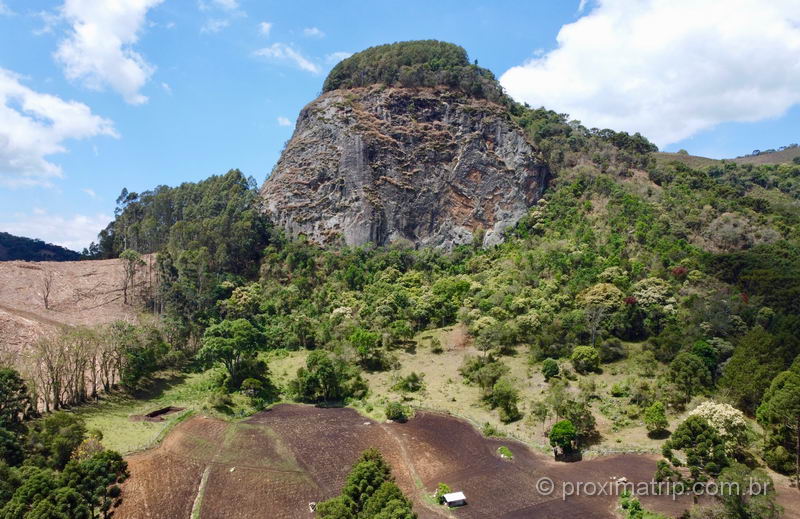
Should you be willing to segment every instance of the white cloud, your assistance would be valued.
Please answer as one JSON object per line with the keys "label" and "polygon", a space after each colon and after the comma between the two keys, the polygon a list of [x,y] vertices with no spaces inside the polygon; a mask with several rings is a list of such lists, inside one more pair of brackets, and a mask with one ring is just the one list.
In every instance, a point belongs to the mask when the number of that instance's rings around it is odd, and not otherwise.
{"label": "white cloud", "polygon": [[258,25],[260,33],[265,36],[269,36],[270,33],[273,26],[274,25],[270,22],[260,22]]}
{"label": "white cloud", "polygon": [[200,10],[206,12],[210,12],[210,16],[201,27],[201,33],[217,33],[229,27],[235,19],[248,16],[245,12],[239,8],[239,4],[237,0],[209,0],[211,1],[199,0],[198,5]]}
{"label": "white cloud", "polygon": [[84,188],[82,191],[87,194],[90,198],[97,198],[97,196],[96,192],[92,189],[88,188]]}
{"label": "white cloud", "polygon": [[66,101],[56,96],[37,92],[22,84],[20,76],[8,70],[0,68],[0,185],[12,187],[40,185],[51,186],[51,180],[62,176],[61,168],[45,158],[50,155],[67,151],[62,141],[70,139],[82,139],[99,135],[118,136],[111,121],[93,114],[87,105],[74,101]]}
{"label": "white cloud", "polygon": [[323,38],[326,34],[318,28],[316,27],[311,27],[303,29],[303,33],[305,37]]}
{"label": "white cloud", "polygon": [[330,54],[326,55],[325,59],[326,63],[331,64],[335,64],[351,56],[354,54],[350,52],[338,51],[339,52],[334,52]]}
{"label": "white cloud", "polygon": [[162,89],[168,94],[170,95],[172,94],[172,90],[170,85],[168,83],[164,82],[162,82],[161,85]]}
{"label": "white cloud", "polygon": [[253,55],[262,57],[274,62],[288,62],[300,69],[316,74],[320,73],[320,67],[305,57],[291,46],[284,43],[275,43],[272,45],[255,51]]}
{"label": "white cloud", "polygon": [[287,118],[283,116],[281,116],[277,117],[278,126],[291,126],[291,121]]}
{"label": "white cloud", "polygon": [[16,235],[40,239],[74,250],[79,251],[97,239],[98,232],[106,226],[112,218],[108,215],[100,214],[89,215],[75,214],[68,216],[51,214],[40,210],[28,215],[18,215],[14,221],[0,222],[0,230]]}
{"label": "white cloud", "polygon": [[55,57],[62,64],[66,77],[71,80],[81,80],[88,88],[99,90],[107,86],[121,94],[129,104],[143,104],[148,98],[139,92],[156,69],[131,47],[138,41],[148,10],[164,0],[132,0],[120,1],[66,0],[61,10],[64,17],[72,26],[69,36],[59,44]]}
{"label": "white cloud", "polygon": [[212,18],[207,20],[205,24],[201,28],[201,32],[208,33],[216,33],[226,28],[231,24],[230,19],[224,18]]}
{"label": "white cloud", "polygon": [[713,0],[599,0],[591,11],[573,23],[563,26],[557,36],[558,48],[507,71],[499,81],[516,100],[568,113],[588,126],[641,132],[661,146],[679,141],[717,124],[728,121],[749,122],[779,116],[800,99],[800,4],[795,0],[731,0],[723,3]]}
{"label": "white cloud", "polygon": [[14,13],[6,4],[6,3],[1,0],[0,1],[0,16],[10,16],[14,14]]}

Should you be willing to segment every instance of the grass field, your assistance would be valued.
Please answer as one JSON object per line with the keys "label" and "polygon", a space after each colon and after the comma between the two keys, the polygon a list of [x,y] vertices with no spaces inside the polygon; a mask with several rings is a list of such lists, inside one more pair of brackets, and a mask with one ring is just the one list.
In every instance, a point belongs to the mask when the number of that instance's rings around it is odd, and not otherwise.
{"label": "grass field", "polygon": [[[106,395],[98,402],[82,406],[70,411],[83,417],[89,429],[97,429],[103,432],[105,446],[124,454],[140,451],[151,447],[160,441],[170,428],[192,414],[198,412],[228,420],[248,417],[258,411],[249,404],[249,399],[240,394],[231,395],[231,404],[221,408],[215,407],[217,391],[215,380],[221,373],[217,368],[200,373],[163,372],[158,375],[150,391],[135,398],[125,394]],[[307,352],[292,352],[276,351],[264,355],[271,369],[273,382],[283,388],[294,375],[298,367],[304,363]],[[178,413],[167,415],[162,422],[132,421],[131,416],[141,415],[169,406],[186,408]]]}

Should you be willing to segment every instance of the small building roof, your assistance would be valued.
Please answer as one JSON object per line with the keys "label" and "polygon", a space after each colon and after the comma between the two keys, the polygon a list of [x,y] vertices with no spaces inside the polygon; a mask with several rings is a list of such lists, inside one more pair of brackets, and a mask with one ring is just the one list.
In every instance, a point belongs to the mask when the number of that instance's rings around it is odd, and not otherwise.
{"label": "small building roof", "polygon": [[467,500],[463,492],[451,492],[453,493],[448,493],[443,495],[443,498],[446,502],[463,501]]}

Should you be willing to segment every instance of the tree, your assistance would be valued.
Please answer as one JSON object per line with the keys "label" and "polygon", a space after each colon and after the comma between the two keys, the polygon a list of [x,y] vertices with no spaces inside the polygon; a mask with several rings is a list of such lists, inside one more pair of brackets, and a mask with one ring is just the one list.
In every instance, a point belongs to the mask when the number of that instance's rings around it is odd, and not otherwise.
{"label": "tree", "polygon": [[790,369],[779,374],[772,382],[769,389],[765,392],[763,400],[757,411],[758,421],[763,425],[776,429],[783,429],[788,432],[789,437],[794,436],[795,452],[795,469],[798,486],[800,486],[800,356],[795,360]]}
{"label": "tree", "polygon": [[708,387],[711,383],[711,375],[706,365],[701,358],[693,354],[684,352],[677,355],[670,364],[669,369],[669,374],[670,380],[684,396],[684,401],[688,402],[693,395]]}
{"label": "tree", "polygon": [[573,451],[577,437],[577,433],[574,425],[568,420],[561,420],[553,425],[550,431],[549,436],[550,443],[553,448],[559,448],[564,453],[568,453]]}
{"label": "tree", "polygon": [[782,509],[775,501],[775,490],[771,478],[761,469],[751,469],[742,464],[734,463],[720,473],[718,480],[721,491],[718,497],[727,513],[727,517],[734,519],[777,519],[783,516]]}
{"label": "tree", "polygon": [[348,340],[355,350],[361,365],[366,369],[383,369],[383,357],[382,352],[379,348],[379,341],[380,337],[377,333],[366,330],[362,328],[357,328],[348,338]]}
{"label": "tree", "polygon": [[139,253],[134,250],[126,249],[119,256],[122,261],[123,269],[123,300],[124,304],[128,304],[128,291],[134,287],[136,273],[139,268],[145,264]]}
{"label": "tree", "polygon": [[519,393],[510,378],[504,376],[499,378],[492,387],[490,400],[493,407],[498,407],[501,421],[508,423],[519,419],[521,415],[518,409]]}
{"label": "tree", "polygon": [[546,402],[541,400],[537,400],[531,403],[531,416],[535,417],[541,424],[543,428],[545,423],[550,415],[550,409]]}
{"label": "tree", "polygon": [[3,428],[14,431],[20,431],[23,427],[23,421],[27,418],[34,412],[26,384],[18,372],[11,368],[0,368],[0,428]]}
{"label": "tree", "polygon": [[648,432],[652,435],[657,435],[664,432],[669,425],[669,423],[666,417],[665,408],[664,404],[659,401],[655,402],[645,410],[644,417],[644,421]]}
{"label": "tree", "polygon": [[576,371],[583,374],[595,371],[599,368],[600,360],[598,351],[593,346],[578,346],[574,348],[571,357],[571,361]]}
{"label": "tree", "polygon": [[33,423],[29,429],[28,445],[30,453],[29,457],[39,466],[48,467],[58,470],[63,469],[70,459],[74,451],[82,442],[86,433],[86,428],[82,419],[75,415],[61,411],[49,415]]}
{"label": "tree", "polygon": [[329,352],[322,350],[314,350],[307,357],[306,366],[298,369],[297,376],[290,384],[290,390],[297,400],[309,402],[321,402],[342,400],[346,398],[363,395],[366,389],[364,383],[356,369],[340,358],[332,356]]}
{"label": "tree", "polygon": [[372,448],[363,452],[349,474],[341,495],[321,503],[317,507],[317,516],[324,519],[416,519],[411,503],[402,493],[395,483],[390,468],[376,449]]}
{"label": "tree", "polygon": [[710,401],[705,401],[687,415],[692,416],[696,415],[702,417],[715,429],[726,446],[726,452],[731,455],[739,453],[746,445],[748,441],[749,426],[743,413],[729,404],[721,403]]}
{"label": "tree", "polygon": [[52,270],[48,269],[44,269],[39,282],[40,294],[45,309],[50,309],[50,298],[54,285],[54,274]]}
{"label": "tree", "polygon": [[237,380],[238,370],[243,360],[255,356],[262,341],[262,335],[247,319],[237,319],[235,320],[224,320],[207,328],[202,339],[202,346],[197,357],[208,363],[222,362],[232,380]]}
{"label": "tree", "polygon": [[129,476],[127,463],[117,452],[105,450],[83,460],[72,460],[66,466],[61,476],[61,484],[77,490],[91,509],[101,511],[107,517],[119,492],[117,484],[122,482]]}
{"label": "tree", "polygon": [[552,378],[558,376],[560,371],[557,360],[550,358],[546,358],[542,363],[542,373],[544,376],[546,381],[548,381]]}
{"label": "tree", "polygon": [[[725,450],[725,444],[716,431],[705,419],[696,415],[687,418],[673,433],[670,438],[664,445],[662,451],[664,458],[675,468],[681,467],[684,463],[675,455],[675,451],[682,451],[685,456],[685,464],[690,472],[692,483],[706,480],[711,477],[716,477],[729,463]],[[676,469],[669,472],[663,470],[661,465],[657,474],[657,479],[683,479],[683,477]]]}

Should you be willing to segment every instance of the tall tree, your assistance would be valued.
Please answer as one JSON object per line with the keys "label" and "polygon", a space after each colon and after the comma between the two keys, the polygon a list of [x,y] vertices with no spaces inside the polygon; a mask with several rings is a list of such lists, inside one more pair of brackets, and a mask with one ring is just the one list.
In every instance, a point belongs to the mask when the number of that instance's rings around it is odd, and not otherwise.
{"label": "tall tree", "polygon": [[775,377],[765,394],[762,402],[757,411],[757,418],[763,425],[788,431],[795,441],[795,453],[796,475],[798,485],[800,489],[800,357],[799,355],[789,370],[782,372]]}

